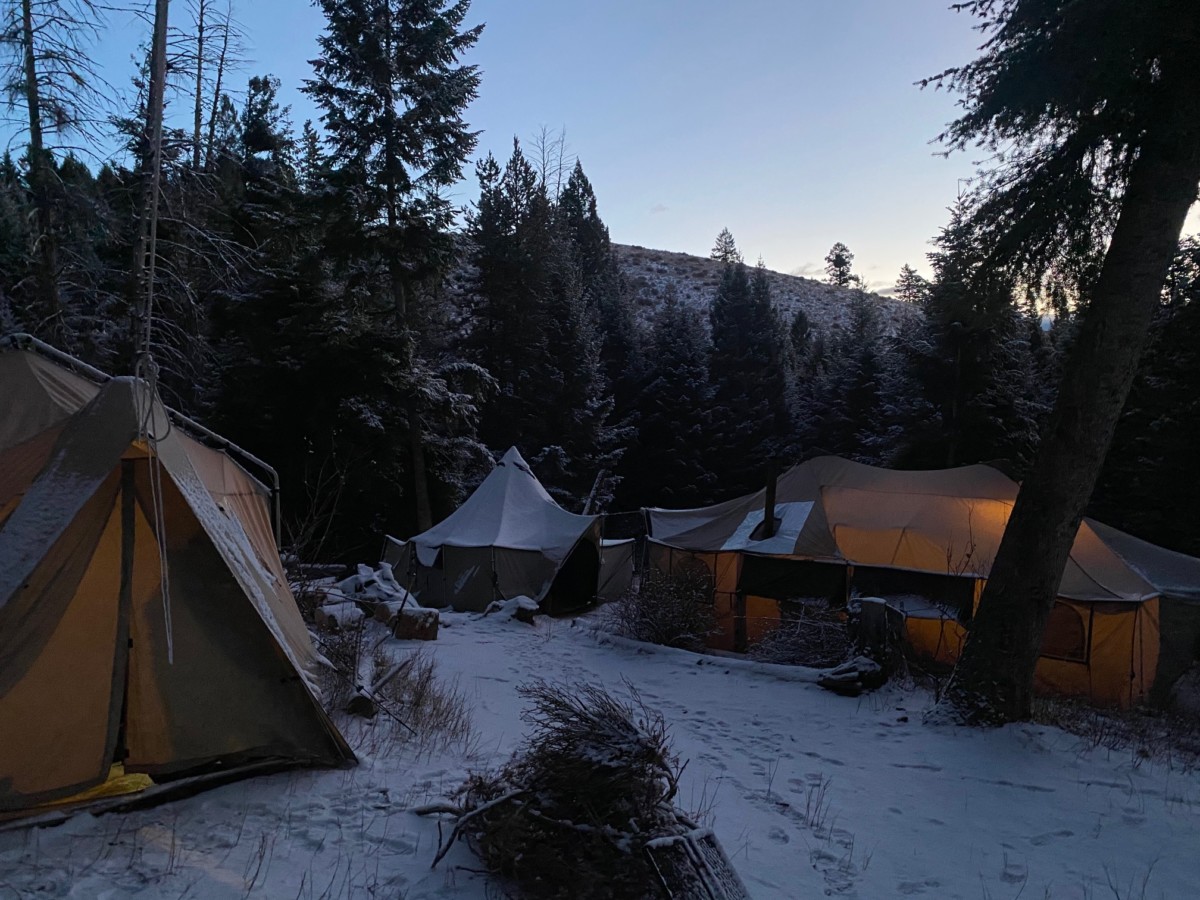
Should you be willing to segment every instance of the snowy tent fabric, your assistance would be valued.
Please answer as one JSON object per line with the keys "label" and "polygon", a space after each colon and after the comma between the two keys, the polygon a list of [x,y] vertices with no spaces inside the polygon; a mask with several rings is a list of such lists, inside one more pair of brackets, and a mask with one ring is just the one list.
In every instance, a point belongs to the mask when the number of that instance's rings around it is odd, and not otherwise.
{"label": "snowy tent fabric", "polygon": [[392,564],[399,582],[411,588],[424,606],[453,606],[456,610],[483,611],[493,601],[524,595],[540,603],[546,611],[559,612],[591,603],[595,596],[600,564],[601,517],[575,514],[561,508],[546,491],[515,447],[508,449],[495,468],[458,509],[434,527],[403,542],[388,543],[384,560]]}
{"label": "snowy tent fabric", "polygon": [[[723,645],[742,649],[787,615],[788,597],[821,596],[844,601],[852,592],[867,595],[913,595],[932,601],[945,612],[941,618],[922,614],[910,617],[910,638],[924,654],[946,662],[956,657],[1020,487],[996,468],[984,465],[929,471],[886,470],[834,457],[818,457],[794,467],[779,478],[776,495],[776,534],[763,538],[764,490],[701,510],[646,510],[650,563],[670,569],[700,561],[712,572]],[[1059,598],[1048,625],[1046,650],[1037,677],[1046,691],[1089,696],[1103,702],[1126,706],[1145,695],[1155,677],[1159,647],[1159,589],[1101,538],[1090,521],[1081,526],[1060,583]]]}
{"label": "snowy tent fabric", "polygon": [[[181,432],[145,383],[124,377],[98,385],[29,350],[0,351],[0,734],[0,810],[28,811],[105,783],[117,768],[161,779],[258,763],[337,764],[354,760],[352,753],[317,701],[314,674],[320,662],[287,584],[272,536],[267,502],[254,479],[225,456]],[[158,439],[151,444],[140,437],[144,427]]]}
{"label": "snowy tent fabric", "polygon": [[1200,559],[1160,547],[1094,520],[1086,519],[1087,523],[1105,544],[1160,592],[1161,643],[1158,670],[1151,697],[1157,702],[1165,702],[1175,681],[1200,658]]}
{"label": "snowy tent fabric", "polygon": [[634,555],[636,543],[635,539],[607,540],[602,540],[601,553],[601,563],[597,595],[599,599],[605,601],[617,599],[632,586],[634,571]]}

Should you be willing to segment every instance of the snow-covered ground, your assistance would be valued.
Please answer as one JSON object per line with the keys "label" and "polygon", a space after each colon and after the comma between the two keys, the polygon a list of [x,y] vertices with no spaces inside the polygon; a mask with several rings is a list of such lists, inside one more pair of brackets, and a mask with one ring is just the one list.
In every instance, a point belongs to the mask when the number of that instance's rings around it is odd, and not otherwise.
{"label": "snow-covered ground", "polygon": [[[523,737],[517,686],[535,677],[602,684],[618,692],[634,683],[646,703],[666,715],[678,754],[688,762],[681,785],[681,805],[708,819],[754,897],[967,898],[978,900],[1196,897],[1200,891],[1200,777],[1121,754],[1080,748],[1078,739],[1050,728],[1023,725],[988,731],[928,727],[920,719],[929,697],[894,689],[847,700],[770,667],[598,639],[586,622],[539,619],[535,626],[455,614],[428,650],[473,702],[478,737],[472,748],[428,753],[389,750],[387,717],[355,739],[364,750],[362,765],[354,770],[290,773],[245,781],[149,810],[97,818],[82,813],[58,828],[0,833],[0,897],[169,898],[502,897],[465,846],[456,847],[435,871],[429,868],[439,842],[439,822],[404,811],[406,807],[436,799],[458,785],[465,771],[503,760]],[[409,652],[415,644],[395,642],[395,652]]]}

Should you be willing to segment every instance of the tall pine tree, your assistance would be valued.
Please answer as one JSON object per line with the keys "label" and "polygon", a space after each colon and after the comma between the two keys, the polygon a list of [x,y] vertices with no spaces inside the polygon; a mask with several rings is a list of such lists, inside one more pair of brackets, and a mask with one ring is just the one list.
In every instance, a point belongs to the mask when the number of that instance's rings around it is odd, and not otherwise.
{"label": "tall pine tree", "polygon": [[398,371],[389,376],[406,391],[405,422],[418,529],[432,525],[426,437],[423,373],[429,365],[420,358],[420,334],[430,315],[421,308],[452,261],[455,243],[449,233],[455,210],[443,193],[461,177],[463,165],[476,145],[476,135],[462,117],[480,85],[477,67],[460,63],[460,58],[477,40],[483,27],[463,28],[470,0],[363,0],[353,3],[319,0],[328,28],[318,40],[322,55],[313,62],[315,76],[303,88],[322,108],[334,186],[351,209],[347,229],[330,249],[344,260],[349,289],[365,291],[373,305],[390,308]]}
{"label": "tall pine tree", "polygon": [[743,262],[725,264],[720,285],[710,310],[711,350],[710,372],[714,388],[714,452],[718,461],[715,467],[731,494],[758,487],[768,462],[779,453],[790,426],[787,404],[787,355],[784,332],[772,305],[768,274],[760,261],[752,277]]}

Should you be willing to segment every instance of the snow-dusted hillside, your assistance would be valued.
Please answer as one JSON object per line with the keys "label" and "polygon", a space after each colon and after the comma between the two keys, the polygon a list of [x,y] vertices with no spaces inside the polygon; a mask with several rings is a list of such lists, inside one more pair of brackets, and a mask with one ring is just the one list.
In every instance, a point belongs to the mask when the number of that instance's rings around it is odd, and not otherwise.
{"label": "snow-dusted hillside", "polygon": [[[627,245],[614,245],[626,283],[644,319],[648,319],[673,288],[683,303],[705,313],[715,294],[721,278],[722,264],[704,257]],[[789,323],[797,308],[804,311],[811,325],[825,332],[846,324],[854,291],[802,277],[769,271],[772,298]],[[920,314],[912,304],[874,294],[869,294],[879,310],[885,332],[893,334],[905,317]]]}
{"label": "snow-dusted hillside", "polygon": [[[672,289],[682,302],[696,309],[706,323],[708,309],[720,283],[722,264],[705,257],[628,245],[614,244],[614,249],[627,287],[643,323],[647,325]],[[769,271],[772,299],[788,324],[798,308],[804,311],[812,327],[828,332],[847,323],[854,291],[807,278]],[[471,245],[464,239],[460,247],[460,264],[447,280],[447,295],[463,309],[467,309],[478,271],[469,261]],[[893,334],[905,318],[921,314],[912,304],[869,292],[879,312],[885,333]]]}
{"label": "snow-dusted hillside", "polygon": [[[775,900],[832,896],[870,900],[921,896],[965,900],[1074,900],[1196,897],[1196,849],[1200,842],[1200,772],[1168,768],[1135,753],[1097,750],[1054,728],[1026,724],[991,730],[931,727],[921,723],[930,695],[891,687],[856,699],[836,696],[806,681],[812,670],[781,671],[775,667],[600,638],[582,621],[538,619],[534,627],[498,618],[449,613],[436,643],[424,645],[469,699],[479,738],[469,748],[420,754],[396,746],[384,715],[373,726],[349,730],[362,764],[352,770],[297,772],[244,781],[148,810],[97,818],[82,813],[58,828],[0,833],[0,898],[142,898],[148,900],[263,898],[486,898],[503,896],[465,845],[457,845],[435,870],[429,865],[449,829],[405,810],[453,791],[469,769],[497,765],[518,745],[525,731],[517,687],[533,678],[598,684],[620,695],[633,683],[647,704],[663,713],[685,767],[678,802],[713,828],[754,897]],[[416,644],[388,640],[389,653],[410,654]]]}

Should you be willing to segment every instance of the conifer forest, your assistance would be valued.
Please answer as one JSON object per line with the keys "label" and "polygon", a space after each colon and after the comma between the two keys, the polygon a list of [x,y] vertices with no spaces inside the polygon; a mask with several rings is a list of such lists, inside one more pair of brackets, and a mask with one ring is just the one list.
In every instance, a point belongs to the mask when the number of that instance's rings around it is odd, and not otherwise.
{"label": "conifer forest", "polygon": [[[468,0],[319,0],[327,25],[302,90],[320,109],[320,121],[294,122],[271,72],[247,72],[233,3],[213,0],[172,3],[162,73],[154,69],[149,15],[130,84],[112,85],[94,69],[88,47],[105,38],[107,8],[90,0],[8,0],[0,5],[6,148],[0,159],[0,332],[27,332],[112,374],[132,372],[152,290],[150,345],[163,398],[273,464],[282,473],[285,541],[331,559],[366,558],[382,533],[411,534],[445,517],[515,443],[557,500],[570,511],[620,513],[648,506],[694,507],[761,487],[767,469],[826,453],[893,467],[938,468],[992,460],[1019,479],[1030,470],[1099,268],[1099,243],[1065,237],[1037,262],[997,253],[996,186],[964,191],[931,244],[928,279],[906,264],[891,288],[868,290],[851,249],[830,233],[825,288],[841,309],[836,321],[817,322],[802,306],[780,304],[764,263],[744,260],[734,235],[717,223],[702,303],[682,296],[669,269],[654,286],[634,277],[601,216],[587,167],[552,130],[514,138],[508,157],[480,156],[467,111],[487,75],[466,60],[487,29],[467,26]],[[1200,236],[1181,239],[1089,510],[1103,520],[1170,549],[1200,554],[1200,482],[1190,476],[1200,391]],[[165,95],[169,116],[155,130],[154,92]],[[445,196],[465,181],[471,201],[457,206]]]}

